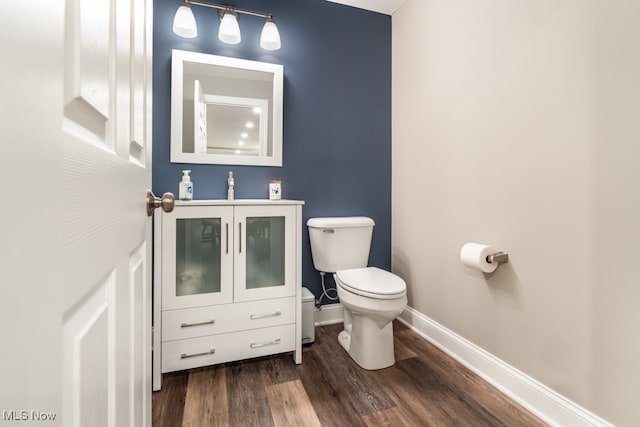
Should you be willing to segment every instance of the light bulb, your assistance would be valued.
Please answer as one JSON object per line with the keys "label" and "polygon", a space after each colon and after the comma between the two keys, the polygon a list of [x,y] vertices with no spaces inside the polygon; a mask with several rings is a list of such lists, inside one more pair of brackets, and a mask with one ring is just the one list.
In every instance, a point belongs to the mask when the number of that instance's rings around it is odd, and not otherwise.
{"label": "light bulb", "polygon": [[222,17],[219,29],[218,37],[220,41],[229,44],[238,44],[241,40],[241,36],[237,18],[233,11],[229,10],[224,10],[222,13]]}
{"label": "light bulb", "polygon": [[262,30],[260,42],[261,47],[266,50],[277,50],[281,48],[281,42],[279,32],[277,27],[272,17],[269,17],[266,22]]}
{"label": "light bulb", "polygon": [[173,32],[178,35],[182,37],[189,38],[195,38],[197,35],[197,28],[194,15],[190,7],[187,2],[182,1],[174,17],[173,26]]}

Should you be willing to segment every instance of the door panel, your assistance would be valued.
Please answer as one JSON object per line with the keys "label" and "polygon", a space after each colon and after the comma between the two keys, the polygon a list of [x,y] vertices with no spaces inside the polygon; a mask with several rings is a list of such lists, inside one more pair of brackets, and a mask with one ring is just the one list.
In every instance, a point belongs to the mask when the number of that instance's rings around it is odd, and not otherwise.
{"label": "door panel", "polygon": [[103,144],[110,148],[113,141],[107,138],[107,124],[111,114],[111,77],[110,73],[111,23],[113,1],[95,0],[67,0],[66,5],[65,34],[65,74],[64,79],[65,99],[64,111],[68,126],[74,127],[78,133],[85,133],[84,137],[90,139],[95,143]]}
{"label": "door panel", "polygon": [[234,213],[234,229],[236,244],[234,251],[234,302],[294,296],[296,291],[295,279],[296,269],[295,208],[291,206],[236,206]]}
{"label": "door panel", "polygon": [[65,388],[64,415],[70,426],[94,425],[98,426],[107,425],[109,410],[108,406],[109,402],[108,393],[110,380],[109,373],[112,369],[104,369],[109,363],[108,356],[110,352],[109,339],[110,303],[109,299],[114,287],[114,274],[110,273],[108,277],[97,284],[93,293],[89,295],[86,301],[67,314],[67,318],[63,326],[63,346],[64,356],[63,377],[67,380],[64,384]]}
{"label": "door panel", "polygon": [[233,251],[234,246],[232,229],[233,223],[233,207],[229,206],[212,207],[191,206],[162,214],[162,271],[159,279],[162,283],[162,310],[169,310],[210,305],[231,303],[233,299]]}
{"label": "door panel", "polygon": [[[130,426],[141,426],[146,425],[146,418],[150,415],[147,410],[151,405],[149,393],[149,386],[151,371],[151,360],[148,353],[148,336],[145,331],[145,326],[151,317],[151,285],[147,275],[148,269],[146,256],[147,252],[146,242],[133,253],[129,261],[130,289],[129,306],[130,312],[128,317],[133,321],[130,330],[130,339],[129,378],[129,390]],[[143,374],[139,375],[141,370]]]}

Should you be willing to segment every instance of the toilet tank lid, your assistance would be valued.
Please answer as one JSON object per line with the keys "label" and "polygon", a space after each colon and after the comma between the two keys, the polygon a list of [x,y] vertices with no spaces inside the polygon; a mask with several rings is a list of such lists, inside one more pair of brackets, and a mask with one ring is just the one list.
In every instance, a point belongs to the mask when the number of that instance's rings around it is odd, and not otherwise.
{"label": "toilet tank lid", "polygon": [[368,217],[360,216],[354,216],[350,217],[326,217],[310,218],[307,222],[307,227],[318,228],[329,228],[352,227],[357,227],[374,226],[375,224],[374,220]]}

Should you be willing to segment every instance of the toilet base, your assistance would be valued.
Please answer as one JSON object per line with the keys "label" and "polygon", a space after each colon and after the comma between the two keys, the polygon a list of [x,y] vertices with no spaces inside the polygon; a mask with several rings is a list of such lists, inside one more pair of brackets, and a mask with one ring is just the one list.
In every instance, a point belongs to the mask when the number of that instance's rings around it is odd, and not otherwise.
{"label": "toilet base", "polygon": [[338,341],[343,348],[348,352],[350,347],[351,337],[349,333],[344,330],[339,333],[338,337]]}
{"label": "toilet base", "polygon": [[[393,326],[391,321],[381,329],[371,318],[352,313],[348,313],[351,315],[345,317],[345,329],[338,336],[338,340],[340,344],[357,364],[363,368],[369,370],[374,370],[386,368],[392,366],[395,362],[393,336]],[[351,323],[347,323],[347,317],[351,319]]]}

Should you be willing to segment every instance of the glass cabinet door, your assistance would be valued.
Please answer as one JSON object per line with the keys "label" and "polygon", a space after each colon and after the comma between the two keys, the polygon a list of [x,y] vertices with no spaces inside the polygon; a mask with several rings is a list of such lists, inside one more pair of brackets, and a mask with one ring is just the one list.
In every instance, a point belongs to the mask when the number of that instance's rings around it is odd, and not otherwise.
{"label": "glass cabinet door", "polygon": [[294,281],[295,269],[295,241],[294,234],[295,208],[288,206],[235,206],[235,227],[236,240],[234,278],[235,282],[234,301],[246,301],[265,298],[272,298],[295,295]]}
{"label": "glass cabinet door", "polygon": [[163,299],[162,303],[163,309],[174,309],[232,302],[232,287],[233,239],[231,235],[233,207],[218,207],[185,206],[164,215],[163,220]]}

